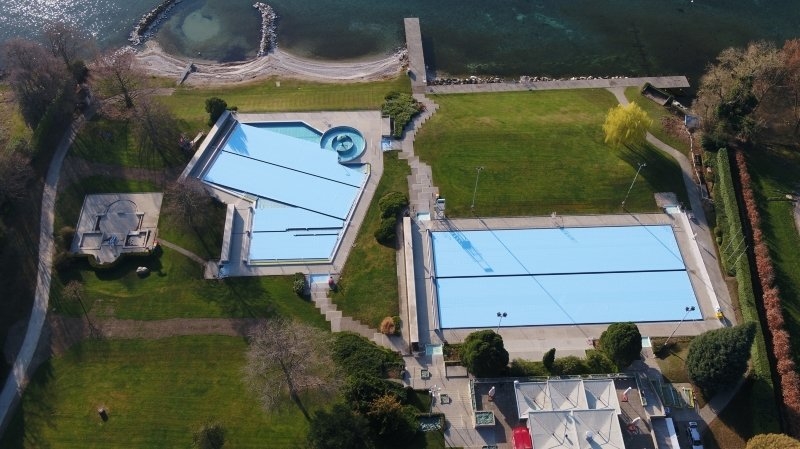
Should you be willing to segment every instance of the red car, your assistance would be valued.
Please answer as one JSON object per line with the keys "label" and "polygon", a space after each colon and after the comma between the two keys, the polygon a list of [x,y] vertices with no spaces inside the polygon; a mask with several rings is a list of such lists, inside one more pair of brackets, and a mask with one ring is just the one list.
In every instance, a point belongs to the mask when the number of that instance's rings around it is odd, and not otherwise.
{"label": "red car", "polygon": [[533,449],[532,440],[528,428],[524,426],[520,426],[513,429],[513,445],[514,449]]}

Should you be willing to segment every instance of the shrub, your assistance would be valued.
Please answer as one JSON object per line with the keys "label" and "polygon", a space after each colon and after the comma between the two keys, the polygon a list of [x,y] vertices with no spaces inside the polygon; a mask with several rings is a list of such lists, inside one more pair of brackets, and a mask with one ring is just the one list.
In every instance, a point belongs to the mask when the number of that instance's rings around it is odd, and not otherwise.
{"label": "shrub", "polygon": [[341,332],[334,335],[332,347],[332,357],[335,363],[348,374],[363,374],[378,377],[386,377],[390,368],[402,365],[402,358],[397,354],[385,348],[378,346],[360,335],[350,332]]}
{"label": "shrub", "polygon": [[352,409],[362,414],[368,413],[372,407],[372,403],[377,399],[388,395],[393,397],[399,402],[403,402],[407,400],[407,391],[401,384],[366,374],[357,374],[348,377],[342,389],[343,396]]}
{"label": "shrub", "polygon": [[376,397],[370,405],[369,409],[366,414],[371,427],[377,436],[382,442],[396,446],[400,443],[404,443],[413,438],[416,433],[416,410],[410,406],[404,406],[395,395],[390,394]]}
{"label": "shrub", "polygon": [[706,332],[693,339],[690,344],[686,362],[687,372],[693,383],[709,398],[717,392],[733,385],[743,376],[746,370],[755,333],[755,323],[750,322],[730,328],[722,328]]}
{"label": "shrub", "polygon": [[548,371],[552,371],[553,365],[555,360],[556,352],[556,348],[552,348],[543,355],[542,362],[544,366]]}
{"label": "shrub", "polygon": [[589,374],[589,368],[583,360],[576,356],[569,356],[561,358],[555,359],[552,370],[552,374],[559,375],[580,375]]}
{"label": "shrub", "polygon": [[642,347],[641,344],[641,335],[636,324],[629,322],[613,323],[601,334],[600,341],[601,349],[616,365],[619,370],[623,370],[629,366],[633,361],[639,359]]}
{"label": "shrub", "polygon": [[800,441],[783,434],[761,434],[753,437],[748,441],[745,449],[800,449]]}
{"label": "shrub", "polygon": [[464,341],[462,354],[464,366],[473,374],[477,377],[496,377],[501,375],[506,371],[509,360],[509,356],[504,347],[502,336],[491,330],[481,330],[469,334]]}
{"label": "shrub", "polygon": [[200,427],[194,434],[192,447],[196,449],[222,449],[225,443],[225,428],[220,423],[214,422],[207,422]]}
{"label": "shrub", "polygon": [[373,447],[368,421],[365,417],[352,411],[349,407],[343,404],[335,404],[330,412],[323,410],[316,412],[310,422],[308,437],[309,446],[314,449],[368,449]]}
{"label": "shrub", "polygon": [[396,332],[396,328],[395,323],[393,317],[385,317],[382,321],[380,325],[380,332],[385,335],[394,335]]}
{"label": "shrub", "polygon": [[394,247],[396,244],[396,219],[393,215],[392,217],[386,217],[381,219],[378,229],[375,231],[374,236],[377,241],[382,245]]}
{"label": "shrub", "polygon": [[409,200],[407,196],[400,192],[392,191],[380,198],[378,203],[382,218],[395,218],[409,205]]}
{"label": "shrub", "polygon": [[69,251],[75,236],[76,231],[74,227],[68,226],[64,226],[59,229],[57,239],[58,237],[58,246],[65,251]]}
{"label": "shrub", "polygon": [[393,127],[392,136],[396,138],[402,137],[403,131],[406,126],[413,118],[417,114],[422,111],[423,107],[412,95],[405,93],[391,92],[385,96],[385,101],[382,107],[382,113],[390,117],[393,122]]}
{"label": "shrub", "polygon": [[209,118],[208,125],[213,126],[226,110],[228,106],[225,100],[217,97],[210,97],[205,100],[205,111],[209,114]]}
{"label": "shrub", "polygon": [[509,375],[513,377],[544,377],[549,376],[550,372],[541,361],[535,361],[520,359],[519,358],[512,360],[509,370]]}
{"label": "shrub", "polygon": [[305,274],[297,272],[294,276],[292,288],[293,292],[300,297],[306,297],[307,293],[307,284]]}
{"label": "shrub", "polygon": [[606,374],[613,373],[618,371],[613,361],[608,358],[603,352],[595,350],[588,350],[585,363],[590,374]]}

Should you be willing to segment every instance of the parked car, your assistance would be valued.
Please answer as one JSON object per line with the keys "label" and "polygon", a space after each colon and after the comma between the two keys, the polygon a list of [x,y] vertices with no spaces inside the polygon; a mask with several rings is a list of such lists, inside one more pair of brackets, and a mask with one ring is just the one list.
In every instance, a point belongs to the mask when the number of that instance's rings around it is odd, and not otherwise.
{"label": "parked car", "polygon": [[699,431],[697,422],[689,422],[686,430],[687,436],[690,440],[692,449],[703,449],[703,447]]}

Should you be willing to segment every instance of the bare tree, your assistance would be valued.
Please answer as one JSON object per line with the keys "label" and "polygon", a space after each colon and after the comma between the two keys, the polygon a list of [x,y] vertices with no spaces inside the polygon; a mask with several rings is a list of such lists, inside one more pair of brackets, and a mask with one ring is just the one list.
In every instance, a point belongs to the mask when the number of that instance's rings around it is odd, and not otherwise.
{"label": "bare tree", "polygon": [[247,384],[260,398],[265,408],[272,408],[281,396],[288,394],[304,413],[309,418],[299,399],[299,393],[313,389],[324,392],[333,392],[338,388],[328,348],[326,336],[321,330],[298,322],[280,318],[274,318],[254,329],[250,335],[250,347],[247,353],[247,362],[244,369],[244,377]]}
{"label": "bare tree", "polygon": [[166,212],[176,224],[193,226],[202,223],[201,217],[206,216],[205,212],[211,203],[211,197],[198,179],[186,177],[171,184],[166,191],[165,200]]}
{"label": "bare tree", "polygon": [[795,135],[800,129],[800,39],[794,39],[786,41],[781,51],[781,54],[786,72],[786,85],[791,102],[792,108],[792,116],[794,120],[794,128],[793,128]]}
{"label": "bare tree", "polygon": [[35,128],[56,99],[72,85],[72,77],[64,68],[62,64],[40,44],[22,39],[14,39],[3,45],[3,58],[10,74],[9,80],[24,119],[31,128]]}
{"label": "bare tree", "polygon": [[76,81],[81,81],[78,77],[76,71],[78,65],[85,67],[81,59],[92,53],[94,46],[93,40],[89,36],[70,25],[60,21],[47,23],[44,29],[43,36],[47,47],[53,56],[62,60],[66,69],[76,76]]}
{"label": "bare tree", "polygon": [[62,297],[66,300],[72,302],[76,302],[80,305],[86,319],[90,331],[90,335],[95,336],[96,334],[96,330],[88,314],[88,312],[83,301],[84,286],[80,281],[72,280],[65,285],[62,289]]}
{"label": "bare tree", "polygon": [[0,154],[0,204],[6,201],[24,198],[28,191],[27,187],[29,182],[35,177],[28,158],[16,151],[2,151]]}
{"label": "bare tree", "polygon": [[117,98],[121,99],[125,108],[132,108],[140,89],[144,87],[146,76],[135,64],[134,54],[129,51],[119,50],[102,54],[95,60],[93,77],[98,91],[105,97],[110,100]]}

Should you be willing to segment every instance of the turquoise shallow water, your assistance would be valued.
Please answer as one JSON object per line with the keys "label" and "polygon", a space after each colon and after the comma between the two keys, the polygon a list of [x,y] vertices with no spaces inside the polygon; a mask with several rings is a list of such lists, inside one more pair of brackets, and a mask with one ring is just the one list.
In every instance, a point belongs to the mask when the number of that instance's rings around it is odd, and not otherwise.
{"label": "turquoise shallow water", "polygon": [[[558,76],[583,75],[648,75],[684,73],[694,77],[721,49],[759,39],[782,40],[800,36],[800,9],[792,0],[758,1],[729,0],[508,0],[492,2],[474,0],[400,1],[374,0],[274,0],[269,2],[279,15],[278,43],[281,48],[302,56],[330,59],[357,59],[387,53],[403,44],[403,17],[420,16],[428,63],[442,72],[457,74],[539,75]],[[184,0],[159,32],[158,39],[169,51],[208,59],[235,60],[254,56],[259,36],[259,17],[250,0]],[[61,17],[97,34],[105,44],[121,44],[139,16],[157,3],[151,0],[4,0],[0,5],[0,40],[33,33],[44,20]]]}

